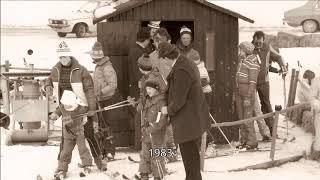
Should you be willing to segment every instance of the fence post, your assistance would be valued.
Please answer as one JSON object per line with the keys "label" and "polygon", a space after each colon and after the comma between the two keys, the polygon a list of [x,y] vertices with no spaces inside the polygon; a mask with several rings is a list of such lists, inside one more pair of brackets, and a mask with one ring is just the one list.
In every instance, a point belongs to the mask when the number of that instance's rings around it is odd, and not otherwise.
{"label": "fence post", "polygon": [[279,113],[277,110],[275,113],[275,117],[273,125],[272,140],[271,147],[270,158],[273,162],[274,161],[275,151],[276,142],[277,136],[277,130],[279,117]]}
{"label": "fence post", "polygon": [[207,132],[204,132],[201,139],[201,146],[200,161],[200,165],[201,171],[204,171],[204,158],[205,154],[206,146]]}

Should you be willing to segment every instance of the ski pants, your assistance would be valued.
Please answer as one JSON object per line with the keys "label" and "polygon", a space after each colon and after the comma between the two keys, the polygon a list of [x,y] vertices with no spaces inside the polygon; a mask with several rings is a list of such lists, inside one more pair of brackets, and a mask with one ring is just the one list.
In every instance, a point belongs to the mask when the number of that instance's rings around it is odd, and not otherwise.
{"label": "ski pants", "polygon": [[[273,112],[273,110],[270,101],[270,87],[269,82],[264,82],[266,83],[258,84],[257,83],[257,87],[256,85],[257,90],[260,100],[261,105],[261,109],[264,115],[268,113]],[[270,118],[265,118],[265,122],[269,128],[270,134],[272,137],[273,126],[274,118],[272,117],[268,117]]]}
{"label": "ski pants", "polygon": [[[269,129],[264,120],[261,119],[256,121],[258,125],[259,131],[262,137],[264,137],[265,136],[270,137],[270,134]],[[257,93],[256,93],[254,105],[254,109],[253,114],[254,117],[263,115],[263,114],[261,110],[260,99]]]}
{"label": "ski pants", "polygon": [[[88,117],[88,121],[84,124],[84,135],[88,142],[93,159],[94,158],[102,156],[101,155],[101,151],[98,142],[97,138],[95,137],[92,119],[92,117]],[[60,146],[60,150],[58,156],[58,160],[60,159],[62,148],[63,150],[64,140],[63,136],[64,132],[62,132],[62,134]]]}
{"label": "ski pants", "polygon": [[86,147],[84,134],[79,134],[81,135],[77,135],[73,138],[64,138],[63,143],[62,149],[60,153],[58,164],[58,168],[56,168],[60,171],[64,171],[67,172],[68,170],[68,165],[70,164],[72,157],[72,152],[75,146],[76,145],[77,145],[79,153],[82,163],[82,165],[87,166],[91,166],[92,164],[92,158],[87,147]]}
{"label": "ski pants", "polygon": [[[253,147],[257,147],[258,144],[255,129],[253,120],[252,122],[248,122],[240,125],[240,140],[241,144],[245,144],[250,146]],[[250,100],[250,105],[246,105],[245,106],[244,101],[246,97],[237,93],[236,98],[236,103],[238,116],[240,120],[244,119],[251,118],[253,114],[254,104],[254,95]]]}
{"label": "ski pants", "polygon": [[[142,148],[140,153],[140,157],[139,170],[137,170],[141,173],[151,174],[152,173],[154,177],[162,177],[166,172],[164,158],[166,157],[159,156],[157,157],[154,151],[157,150],[155,149],[162,151],[160,150],[164,148],[164,144],[153,144],[153,146],[151,142],[142,142]],[[156,161],[160,162],[160,167],[158,167]],[[162,171],[163,172],[161,172],[160,168],[161,166]],[[151,153],[150,151],[152,150],[153,152]],[[151,158],[151,154],[153,154],[152,156]]]}

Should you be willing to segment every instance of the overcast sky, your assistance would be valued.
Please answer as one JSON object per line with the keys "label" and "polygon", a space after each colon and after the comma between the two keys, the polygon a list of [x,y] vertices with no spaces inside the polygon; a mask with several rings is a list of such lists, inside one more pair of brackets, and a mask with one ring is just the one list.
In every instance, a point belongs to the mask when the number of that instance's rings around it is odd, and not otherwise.
{"label": "overcast sky", "polygon": [[[13,26],[39,26],[46,27],[47,22],[48,18],[56,16],[56,15],[65,14],[80,7],[85,1],[1,1],[1,25],[4,26],[8,25]],[[283,15],[285,11],[302,5],[306,3],[306,0],[296,0],[292,1],[288,0],[284,1],[274,1],[276,0],[262,1],[255,0],[247,1],[234,1],[228,0],[220,1],[208,0],[211,2],[224,7],[240,13],[256,21],[254,25],[240,21],[240,26],[273,27],[277,27],[282,25]]]}

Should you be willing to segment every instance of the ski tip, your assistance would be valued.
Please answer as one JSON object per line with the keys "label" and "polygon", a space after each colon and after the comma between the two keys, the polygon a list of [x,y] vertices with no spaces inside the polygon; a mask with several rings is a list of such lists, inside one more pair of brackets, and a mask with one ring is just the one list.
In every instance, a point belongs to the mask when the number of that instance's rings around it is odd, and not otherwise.
{"label": "ski tip", "polygon": [[43,180],[42,176],[38,174],[36,178],[38,180]]}

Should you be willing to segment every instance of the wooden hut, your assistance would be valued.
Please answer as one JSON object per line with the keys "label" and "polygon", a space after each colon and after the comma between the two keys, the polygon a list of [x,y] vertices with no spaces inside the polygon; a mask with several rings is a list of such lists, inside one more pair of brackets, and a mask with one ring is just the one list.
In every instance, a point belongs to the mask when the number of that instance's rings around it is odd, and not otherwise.
{"label": "wooden hut", "polygon": [[[233,121],[237,120],[236,114],[232,98],[233,97],[235,74],[237,62],[239,33],[238,19],[253,23],[254,21],[237,13],[203,0],[131,0],[119,6],[116,11],[99,18],[94,18],[94,23],[98,23],[97,28],[97,40],[103,44],[104,53],[110,57],[118,74],[119,86],[119,90],[125,98],[128,94],[127,59],[129,48],[136,41],[136,34],[140,28],[147,25],[149,21],[161,21],[160,26],[166,28],[172,37],[172,44],[178,39],[180,28],[184,25],[192,29],[194,41],[194,48],[200,53],[201,59],[205,61],[208,70],[212,81],[211,81],[214,91],[213,102],[210,108],[212,114],[217,122]],[[231,127],[223,129],[230,140],[235,140],[238,138],[238,127]],[[224,142],[224,139],[216,129],[211,130],[216,142]],[[122,130],[132,134],[134,130],[131,125],[131,129],[126,130]]]}

